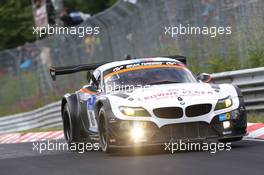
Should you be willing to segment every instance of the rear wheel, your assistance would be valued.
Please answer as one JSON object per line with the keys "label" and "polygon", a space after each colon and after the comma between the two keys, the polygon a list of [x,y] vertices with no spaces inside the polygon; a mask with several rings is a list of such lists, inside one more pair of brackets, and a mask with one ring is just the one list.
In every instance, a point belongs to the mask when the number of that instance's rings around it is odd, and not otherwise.
{"label": "rear wheel", "polygon": [[63,120],[64,135],[65,139],[68,144],[81,141],[80,140],[80,130],[78,122],[76,118],[74,118],[73,114],[70,110],[69,105],[66,103],[64,107],[62,116]]}

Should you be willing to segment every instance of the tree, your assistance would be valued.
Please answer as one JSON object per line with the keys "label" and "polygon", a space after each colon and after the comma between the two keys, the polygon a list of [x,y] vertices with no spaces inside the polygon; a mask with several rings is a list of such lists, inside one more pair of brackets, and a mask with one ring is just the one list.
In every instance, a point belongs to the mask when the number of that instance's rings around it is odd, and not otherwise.
{"label": "tree", "polygon": [[0,50],[13,48],[19,45],[23,45],[25,42],[29,42],[34,41],[35,37],[32,33],[33,20],[33,16],[31,2],[30,0],[19,0],[21,1],[13,0],[1,0],[0,3],[0,20],[1,24],[0,33],[1,40],[0,41]]}
{"label": "tree", "polygon": [[[0,50],[9,49],[22,45],[26,42],[30,42],[34,41],[37,36],[33,35],[33,31],[32,27],[34,26],[32,7],[31,0],[1,0],[0,3],[0,38],[1,36],[0,45]],[[93,14],[97,13],[109,7],[117,1],[115,0],[95,0],[97,1],[91,0],[63,0],[66,7],[78,10],[84,12],[88,13]]]}

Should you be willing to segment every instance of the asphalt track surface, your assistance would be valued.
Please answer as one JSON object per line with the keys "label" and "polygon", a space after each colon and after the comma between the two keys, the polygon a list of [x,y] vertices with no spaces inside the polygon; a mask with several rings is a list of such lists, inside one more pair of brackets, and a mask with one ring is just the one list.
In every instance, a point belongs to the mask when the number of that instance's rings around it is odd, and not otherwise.
{"label": "asphalt track surface", "polygon": [[45,152],[41,154],[33,149],[32,143],[8,144],[0,145],[0,175],[77,175],[81,174],[90,175],[139,175],[143,174],[158,175],[165,175],[169,174],[174,175],[225,175],[229,174],[236,175],[264,175],[264,142],[250,141],[243,140],[239,142],[233,143],[231,151],[223,151],[212,154],[206,151],[186,152],[179,152],[172,154],[163,151],[163,149],[144,149],[137,152],[133,150],[127,150],[111,154],[107,154],[97,151],[80,154],[76,152],[65,151]]}

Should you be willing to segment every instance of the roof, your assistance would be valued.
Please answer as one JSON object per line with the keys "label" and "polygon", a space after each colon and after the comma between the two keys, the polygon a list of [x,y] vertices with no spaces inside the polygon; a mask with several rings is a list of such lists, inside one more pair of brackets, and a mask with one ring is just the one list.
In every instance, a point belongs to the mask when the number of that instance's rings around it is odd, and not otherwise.
{"label": "roof", "polygon": [[150,62],[167,61],[177,62],[181,63],[181,62],[175,59],[163,57],[157,57],[153,58],[144,58],[128,60],[118,61],[113,62],[109,63],[107,63],[97,68],[96,70],[100,70],[98,71],[103,72],[106,70],[116,67],[124,65],[136,63],[143,62]]}

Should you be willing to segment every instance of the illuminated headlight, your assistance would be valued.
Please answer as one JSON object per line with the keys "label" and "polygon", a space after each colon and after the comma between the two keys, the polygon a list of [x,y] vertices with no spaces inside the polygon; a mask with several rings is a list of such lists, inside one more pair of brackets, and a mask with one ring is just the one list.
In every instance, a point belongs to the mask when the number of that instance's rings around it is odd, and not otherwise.
{"label": "illuminated headlight", "polygon": [[215,107],[215,111],[218,110],[219,110],[231,107],[233,103],[231,98],[229,96],[228,98],[219,100],[218,101]]}
{"label": "illuminated headlight", "polygon": [[131,116],[137,116],[146,117],[150,117],[150,115],[144,108],[140,107],[129,107],[121,106],[120,108],[119,106],[120,113],[121,111],[124,115]]}
{"label": "illuminated headlight", "polygon": [[136,123],[131,129],[130,131],[130,135],[133,141],[136,142],[144,141],[144,137],[145,133],[144,135],[144,130],[142,126],[142,125]]}
{"label": "illuminated headlight", "polygon": [[230,121],[224,121],[223,124],[223,128],[225,129],[230,128]]}

